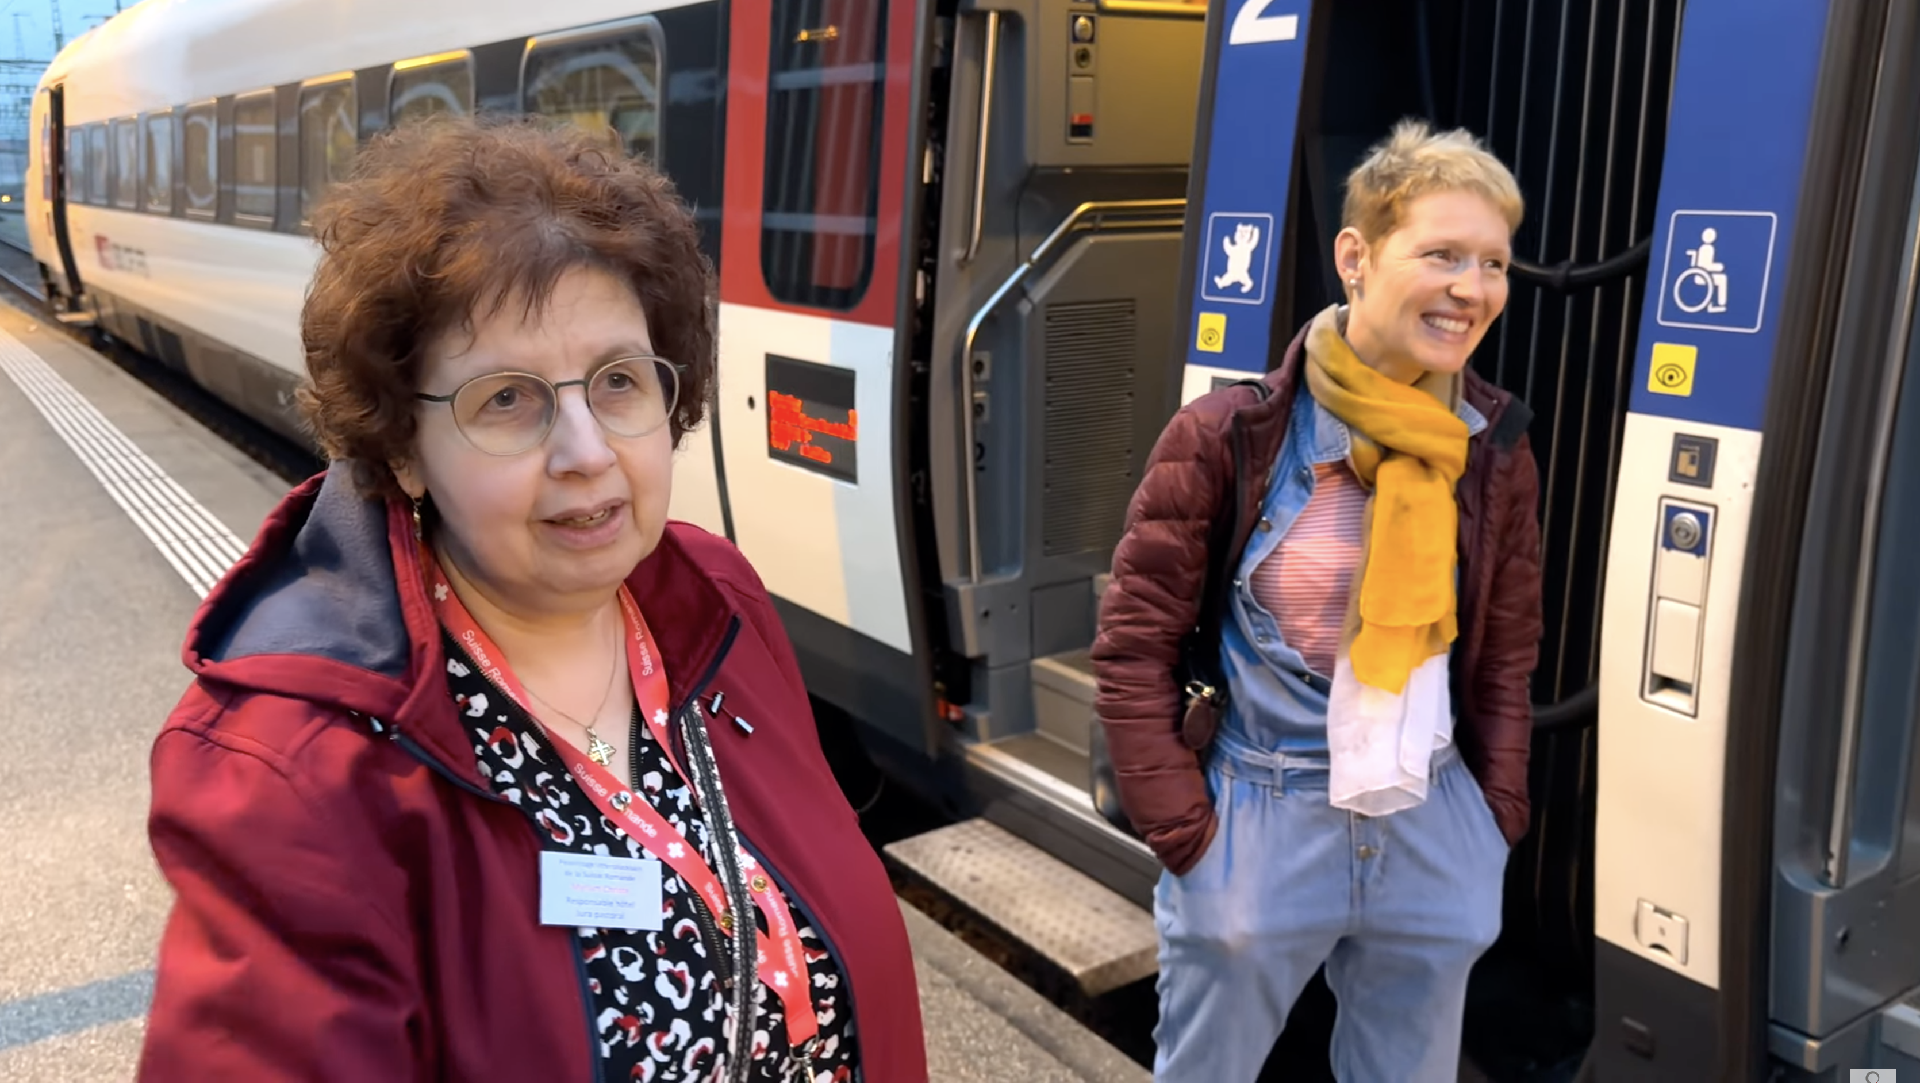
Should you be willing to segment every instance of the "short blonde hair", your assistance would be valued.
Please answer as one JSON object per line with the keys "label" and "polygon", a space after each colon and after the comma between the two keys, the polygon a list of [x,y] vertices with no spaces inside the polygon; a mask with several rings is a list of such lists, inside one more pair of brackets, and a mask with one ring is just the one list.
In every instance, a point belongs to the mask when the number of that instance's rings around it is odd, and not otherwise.
{"label": "short blonde hair", "polygon": [[1511,231],[1517,231],[1524,215],[1524,199],[1512,174],[1472,133],[1462,128],[1435,134],[1423,120],[1405,119],[1396,124],[1388,138],[1375,145],[1347,177],[1342,228],[1355,228],[1370,245],[1400,226],[1407,205],[1433,192],[1467,190],[1484,196],[1504,215]]}

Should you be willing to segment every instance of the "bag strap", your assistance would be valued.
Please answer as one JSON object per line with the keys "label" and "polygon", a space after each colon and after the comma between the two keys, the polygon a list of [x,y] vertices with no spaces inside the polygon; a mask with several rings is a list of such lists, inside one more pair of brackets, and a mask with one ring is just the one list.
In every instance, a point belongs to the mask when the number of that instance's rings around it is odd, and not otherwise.
{"label": "bag strap", "polygon": [[[1216,506],[1208,537],[1207,568],[1196,625],[1186,650],[1189,681],[1198,681],[1214,689],[1213,699],[1218,702],[1225,698],[1225,680],[1218,659],[1222,622],[1230,604],[1231,564],[1238,555],[1229,551],[1239,533],[1242,483],[1238,427],[1232,426],[1229,437],[1234,446],[1229,449],[1230,470],[1222,504]],[[1230,384],[1228,388],[1249,387],[1255,391],[1255,403],[1266,401],[1272,391],[1262,379],[1242,379]]]}

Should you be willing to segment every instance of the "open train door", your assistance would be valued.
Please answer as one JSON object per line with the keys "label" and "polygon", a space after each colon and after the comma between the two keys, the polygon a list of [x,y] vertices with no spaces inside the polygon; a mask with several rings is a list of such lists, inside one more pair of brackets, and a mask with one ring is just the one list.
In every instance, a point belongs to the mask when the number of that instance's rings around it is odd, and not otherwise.
{"label": "open train door", "polygon": [[[83,290],[69,234],[67,209],[68,177],[68,143],[64,120],[64,87],[57,84],[42,90],[37,110],[39,138],[38,153],[42,167],[37,171],[40,179],[40,211],[47,229],[42,235],[53,238],[55,264],[50,268],[47,253],[36,252],[49,302],[57,309],[72,310]],[[54,279],[55,267],[60,278]]]}
{"label": "open train door", "polygon": [[1601,668],[1595,897],[1596,965],[1595,1075],[1603,1081],[1810,1079],[1890,1083],[1920,1071],[1920,567],[1911,556],[1920,542],[1920,188],[1915,182],[1920,156],[1920,8],[1903,0],[1691,0],[1686,6],[1609,550]]}

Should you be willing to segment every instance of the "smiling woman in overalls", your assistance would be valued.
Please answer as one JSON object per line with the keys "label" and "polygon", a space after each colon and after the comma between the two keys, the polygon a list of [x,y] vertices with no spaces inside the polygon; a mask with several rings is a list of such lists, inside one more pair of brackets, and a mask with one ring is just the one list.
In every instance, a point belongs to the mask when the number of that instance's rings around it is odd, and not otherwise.
{"label": "smiling woman in overalls", "polygon": [[[1525,406],[1466,368],[1507,299],[1511,242],[1524,206],[1512,174],[1466,132],[1433,133],[1410,121],[1371,151],[1350,176],[1335,256],[1347,298],[1310,319],[1266,378],[1213,391],[1179,410],[1156,445],[1117,549],[1092,658],[1122,806],[1165,866],[1154,900],[1161,945],[1157,1080],[1252,1083],[1306,983],[1322,964],[1340,1006],[1330,1054],[1340,1080],[1415,1083],[1456,1079],[1467,976],[1499,932],[1506,855],[1528,826],[1529,681],[1541,631],[1537,477]],[[1218,627],[1199,629],[1200,657],[1190,659],[1211,557],[1223,567]]]}

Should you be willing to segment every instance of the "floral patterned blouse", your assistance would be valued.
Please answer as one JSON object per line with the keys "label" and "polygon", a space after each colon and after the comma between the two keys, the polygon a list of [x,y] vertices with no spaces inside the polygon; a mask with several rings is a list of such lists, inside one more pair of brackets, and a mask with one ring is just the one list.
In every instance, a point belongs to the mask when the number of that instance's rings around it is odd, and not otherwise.
{"label": "floral patterned blouse", "polygon": [[[576,934],[602,1059],[602,1077],[609,1082],[676,1083],[723,1079],[733,1023],[729,1001],[710,962],[697,908],[705,905],[674,870],[662,862],[664,920],[660,931],[580,928]],[[453,635],[443,633],[450,692],[468,727],[480,771],[497,795],[519,807],[539,833],[544,850],[587,854],[626,853],[636,858],[647,856],[643,848],[604,817],[573,779],[531,719],[507,696],[491,685]],[[821,1043],[813,1061],[813,1083],[844,1083],[854,1078],[855,1048],[852,1018],[841,997],[845,977],[803,911],[792,908],[807,960]],[[630,740],[636,789],[713,865],[706,819],[699,813],[691,788],[637,715]],[[752,1080],[781,1083],[793,1078],[782,1001],[757,979]],[[765,916],[753,908],[762,936],[767,936]]]}

